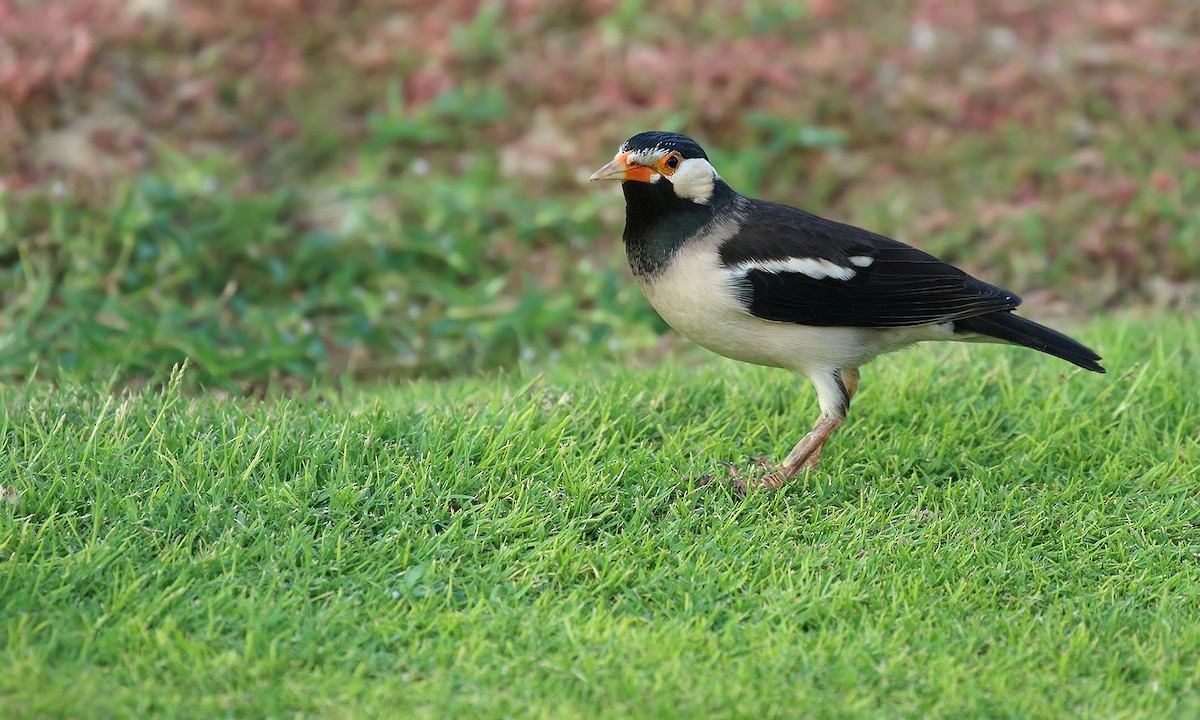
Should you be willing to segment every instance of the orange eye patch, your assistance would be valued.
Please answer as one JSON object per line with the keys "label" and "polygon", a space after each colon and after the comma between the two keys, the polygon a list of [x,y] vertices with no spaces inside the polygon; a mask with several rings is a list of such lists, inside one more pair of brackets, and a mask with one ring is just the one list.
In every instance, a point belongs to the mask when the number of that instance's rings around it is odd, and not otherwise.
{"label": "orange eye patch", "polygon": [[658,167],[658,171],[663,175],[668,176],[674,173],[678,168],[682,161],[682,157],[678,152],[672,151],[659,160]]}

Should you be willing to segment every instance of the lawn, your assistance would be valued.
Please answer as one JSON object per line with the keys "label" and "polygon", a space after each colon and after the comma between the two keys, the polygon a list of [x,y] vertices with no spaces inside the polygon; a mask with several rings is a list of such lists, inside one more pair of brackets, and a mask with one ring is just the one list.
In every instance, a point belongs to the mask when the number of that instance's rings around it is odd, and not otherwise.
{"label": "lawn", "polygon": [[[467,0],[152,0],[0,2],[0,718],[89,717],[1195,717],[1200,716],[1200,250],[1200,4],[1163,0],[1101,4],[1083,0],[722,2],[603,0],[564,4]],[[701,141],[732,186],[910,242],[1025,297],[1029,315],[1060,325],[1106,356],[1104,377],[1028,351],[994,346],[920,347],[869,366],[849,421],[825,451],[822,467],[779,492],[737,497],[725,479],[785,453],[815,419],[816,399],[806,381],[712,357],[674,340],[640,295],[620,249],[622,198],[584,181],[628,135],[651,128],[681,130]]]}
{"label": "lawn", "polygon": [[629,277],[619,242],[623,205],[615,188],[588,187],[585,179],[633,133],[653,128],[682,131],[703,143],[723,177],[741,192],[790,204],[914,244],[1057,313],[1085,316],[1115,307],[1200,308],[1200,83],[1200,3],[1162,0],[1097,4],[1092,0],[778,2],[601,0],[565,4],[468,0],[45,0],[0,4],[0,383],[78,373],[139,381],[190,358],[194,381],[245,394],[355,380],[390,381],[512,368],[523,360],[573,352],[599,357],[613,344],[647,344],[663,329]]}
{"label": "lawn", "polygon": [[1098,377],[1036,353],[994,346],[924,346],[869,365],[851,419],[827,449],[820,469],[777,493],[738,498],[720,478],[727,460],[749,471],[754,456],[785,453],[817,411],[812,389],[785,374],[684,350],[659,366],[599,364],[326,394],[322,390],[263,402],[190,389],[186,377],[138,390],[67,380],[0,389],[0,487],[11,486],[0,505],[0,699],[4,717],[788,717],[1187,717],[1200,712],[1200,493],[1200,331],[1192,320],[1125,315],[1068,328],[1102,352],[1110,374]]}

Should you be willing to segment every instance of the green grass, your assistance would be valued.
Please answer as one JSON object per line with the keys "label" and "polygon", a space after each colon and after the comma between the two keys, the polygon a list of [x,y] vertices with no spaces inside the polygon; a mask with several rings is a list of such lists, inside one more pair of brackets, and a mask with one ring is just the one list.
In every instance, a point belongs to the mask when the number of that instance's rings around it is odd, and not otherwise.
{"label": "green grass", "polygon": [[[588,187],[579,176],[562,178],[546,189],[504,177],[496,157],[480,153],[457,170],[395,175],[390,169],[406,150],[385,145],[386,135],[347,149],[357,171],[349,177],[255,191],[240,190],[244,178],[217,160],[175,159],[154,171],[113,181],[106,194],[0,194],[0,382],[20,380],[36,369],[42,377],[119,373],[123,380],[163,377],[175,363],[191,360],[193,381],[241,394],[354,379],[444,376],[512,366],[524,358],[587,353],[591,358],[649,343],[663,327],[630,279],[620,241],[624,201],[609,188]],[[1200,225],[1200,172],[1186,165],[1186,152],[1167,153],[1180,186],[1167,194],[1142,181],[1114,235],[1087,230],[1112,207],[1090,197],[1047,198],[1042,205],[996,210],[996,201],[1018,191],[1027,176],[1070,174],[1071,156],[1062,155],[1063,138],[1012,133],[964,143],[957,152],[926,159],[927,175],[867,184],[839,200],[844,182],[831,167],[808,179],[792,158],[775,161],[769,143],[765,149],[712,148],[720,171],[740,189],[793,204],[908,241],[1020,294],[1061,299],[1077,309],[1119,304],[1196,309]],[[1103,150],[1107,161],[1142,179],[1158,168],[1158,157],[1120,137]],[[570,167],[591,169],[611,156],[608,147]],[[1171,147],[1193,147],[1198,143],[1179,135]],[[1103,243],[1123,242],[1120,259]]]}
{"label": "green grass", "polygon": [[[130,19],[122,4],[70,0],[88,23],[47,22],[40,3],[24,3],[0,37],[17,54],[0,171],[0,718],[72,716],[552,717],[827,716],[1200,716],[1200,409],[1196,282],[1200,267],[1199,101],[1190,57],[1200,16],[1181,3],[1149,3],[1132,29],[1076,0],[1048,12],[985,3],[970,17],[916,3],[772,4],[543,4],[515,14],[469,0],[442,0],[400,15],[389,4],[318,0]],[[817,471],[778,494],[737,499],[725,485],[694,480],[787,451],[817,413],[811,388],[785,374],[682,353],[657,370],[638,366],[664,327],[631,283],[620,246],[622,199],[583,181],[629,134],[654,127],[693,133],[735,187],[909,241],[1043,306],[1081,314],[1119,306],[1144,312],[1081,329],[1113,371],[1101,378],[1031,353],[992,347],[923,349],[867,368],[860,400]],[[912,42],[917,21],[935,27],[935,47]]]}
{"label": "green grass", "polygon": [[[683,131],[702,141],[723,177],[744,193],[791,204],[916,245],[1043,306],[1054,302],[1079,315],[1114,307],[1200,308],[1200,90],[1192,60],[1200,51],[1200,15],[1192,2],[1141,2],[1137,13],[1097,11],[1091,1],[982,3],[968,14],[914,0],[891,3],[648,2],[534,3],[519,12],[476,0],[418,0],[403,7],[353,0],[203,4],[198,11],[129,14],[126,0],[9,3],[0,30],[0,116],[0,382],[101,375],[127,381],[159,380],[188,358],[192,383],[245,396],[353,380],[366,382],[475,373],[561,355],[606,358],[652,342],[663,327],[630,279],[620,241],[624,205],[617,189],[588,186],[585,178],[635,132],[655,128]],[[933,32],[936,43],[914,42],[921,27]]]}
{"label": "green grass", "polygon": [[[242,394],[352,377],[362,379],[439,376],[513,365],[523,358],[571,353],[570,347],[602,355],[610,344],[648,343],[663,326],[627,276],[619,240],[622,199],[574,183],[571,199],[548,204],[497,178],[495,167],[480,161],[467,176],[390,180],[364,161],[362,175],[344,186],[306,193],[283,189],[257,194],[238,194],[213,169],[180,161],[171,173],[124,180],[114,201],[93,206],[80,196],[15,202],[0,192],[0,382],[18,380],[37,370],[42,377],[118,373],[123,380],[165,376],[173,365],[189,360],[194,381]],[[413,207],[379,206],[416,195],[423,199]],[[607,239],[599,249],[590,247],[597,237]],[[601,223],[604,208],[614,217]]]}
{"label": "green grass", "polygon": [[[78,86],[43,70],[44,92],[17,93],[16,119],[31,135],[0,138],[0,382],[19,381],[36,368],[42,377],[119,373],[122,379],[160,378],[187,357],[194,381],[243,395],[337,381],[446,376],[512,366],[523,359],[580,351],[600,357],[615,343],[649,343],[663,327],[631,282],[620,243],[623,207],[617,188],[588,186],[585,180],[630,134],[652,128],[683,130],[703,142],[722,175],[741,192],[791,204],[909,242],[1028,298],[1066,302],[1078,314],[1115,306],[1196,309],[1200,268],[1200,111],[1200,90],[1187,59],[1200,50],[1200,15],[1178,3],[1155,2],[1138,15],[1141,35],[1175,39],[1145,47],[1137,33],[1116,33],[1086,0],[1025,12],[991,2],[970,22],[942,29],[933,55],[913,48],[914,19],[940,24],[923,3],[852,3],[834,13],[801,3],[709,3],[701,13],[689,3],[542,4],[514,14],[470,0],[426,0],[427,10],[398,14],[386,4],[314,0],[245,12],[234,6],[119,30],[124,13],[98,14],[88,22],[101,47],[88,70],[63,70],[108,80]],[[101,143],[106,167],[122,156],[122,133],[73,128],[93,104],[128,117],[128,159],[121,169],[42,167],[47,130],[68,126],[49,146]],[[301,84],[279,82],[273,62],[241,67],[261,51],[262,36],[294,51]],[[396,66],[363,72],[346,47],[384,47]],[[44,21],[66,46],[82,43],[66,23]],[[37,75],[45,60],[19,53],[13,68]],[[182,87],[203,91],[184,104],[161,96]],[[1011,29],[1021,40],[1005,51],[994,40]],[[438,65],[446,74],[426,87],[419,76]],[[656,55],[651,73],[632,58]],[[803,92],[777,80],[805,77]]]}
{"label": "green grass", "polygon": [[1046,356],[991,346],[922,348],[870,365],[850,422],[827,449],[821,469],[779,492],[739,499],[723,484],[697,485],[691,478],[761,454],[780,455],[806,430],[817,409],[811,389],[783,373],[685,354],[653,371],[590,366],[533,377],[463,379],[327,397],[320,393],[265,403],[185,393],[180,382],[142,391],[107,391],[101,383],[4,389],[0,439],[0,486],[14,485],[20,502],[0,502],[0,712],[10,718],[70,716],[389,717],[1168,717],[1200,713],[1200,400],[1200,335],[1193,321],[1126,318],[1075,329],[1105,355],[1110,375],[1086,374]]}

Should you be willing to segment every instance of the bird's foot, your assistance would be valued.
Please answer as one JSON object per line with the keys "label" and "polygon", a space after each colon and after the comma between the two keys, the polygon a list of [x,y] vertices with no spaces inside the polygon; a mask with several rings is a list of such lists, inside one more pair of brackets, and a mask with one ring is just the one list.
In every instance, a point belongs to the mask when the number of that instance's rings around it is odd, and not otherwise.
{"label": "bird's foot", "polygon": [[[759,476],[752,471],[745,475],[735,463],[720,460],[719,464],[725,467],[727,472],[724,479],[735,491],[739,496],[744,497],[749,490],[761,488],[774,490],[782,486],[786,478],[779,472],[771,472],[764,476]],[[706,474],[695,479],[696,486],[703,486],[718,480],[717,476],[713,474]],[[753,462],[761,468],[771,468],[772,464],[765,457],[754,457]]]}
{"label": "bird's foot", "polygon": [[745,478],[741,477],[734,477],[730,479],[730,483],[739,496],[745,497],[748,492],[759,490],[776,491],[783,487],[787,480],[785,474],[777,471],[758,477]]}
{"label": "bird's foot", "polygon": [[[796,474],[801,470],[815,469],[820,455],[819,449],[790,470],[785,466],[762,475],[752,472],[745,474],[732,462],[722,461],[718,463],[727,469],[726,480],[739,496],[745,497],[747,493],[755,490],[778,491]],[[766,457],[758,456],[751,459],[761,469],[770,470],[775,467]],[[717,481],[717,475],[706,474],[695,479],[697,487]]]}
{"label": "bird's foot", "polygon": [[[757,478],[743,478],[736,476],[731,478],[730,483],[740,495],[744,497],[748,491],[759,489],[771,491],[776,491],[780,489],[793,477],[801,471],[813,470],[817,467],[822,448],[818,447],[815,451],[791,467],[786,466]],[[771,468],[770,463],[764,458],[755,458],[756,463],[765,468]]]}

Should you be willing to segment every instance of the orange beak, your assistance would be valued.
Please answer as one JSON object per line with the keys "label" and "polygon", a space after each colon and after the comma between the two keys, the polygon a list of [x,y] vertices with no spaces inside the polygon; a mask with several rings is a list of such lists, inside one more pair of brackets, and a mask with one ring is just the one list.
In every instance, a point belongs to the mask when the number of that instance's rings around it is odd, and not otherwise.
{"label": "orange beak", "polygon": [[628,160],[632,150],[619,154],[611,161],[596,171],[589,177],[589,181],[610,180],[645,182],[649,183],[655,172],[654,168],[635,164],[630,164]]}

